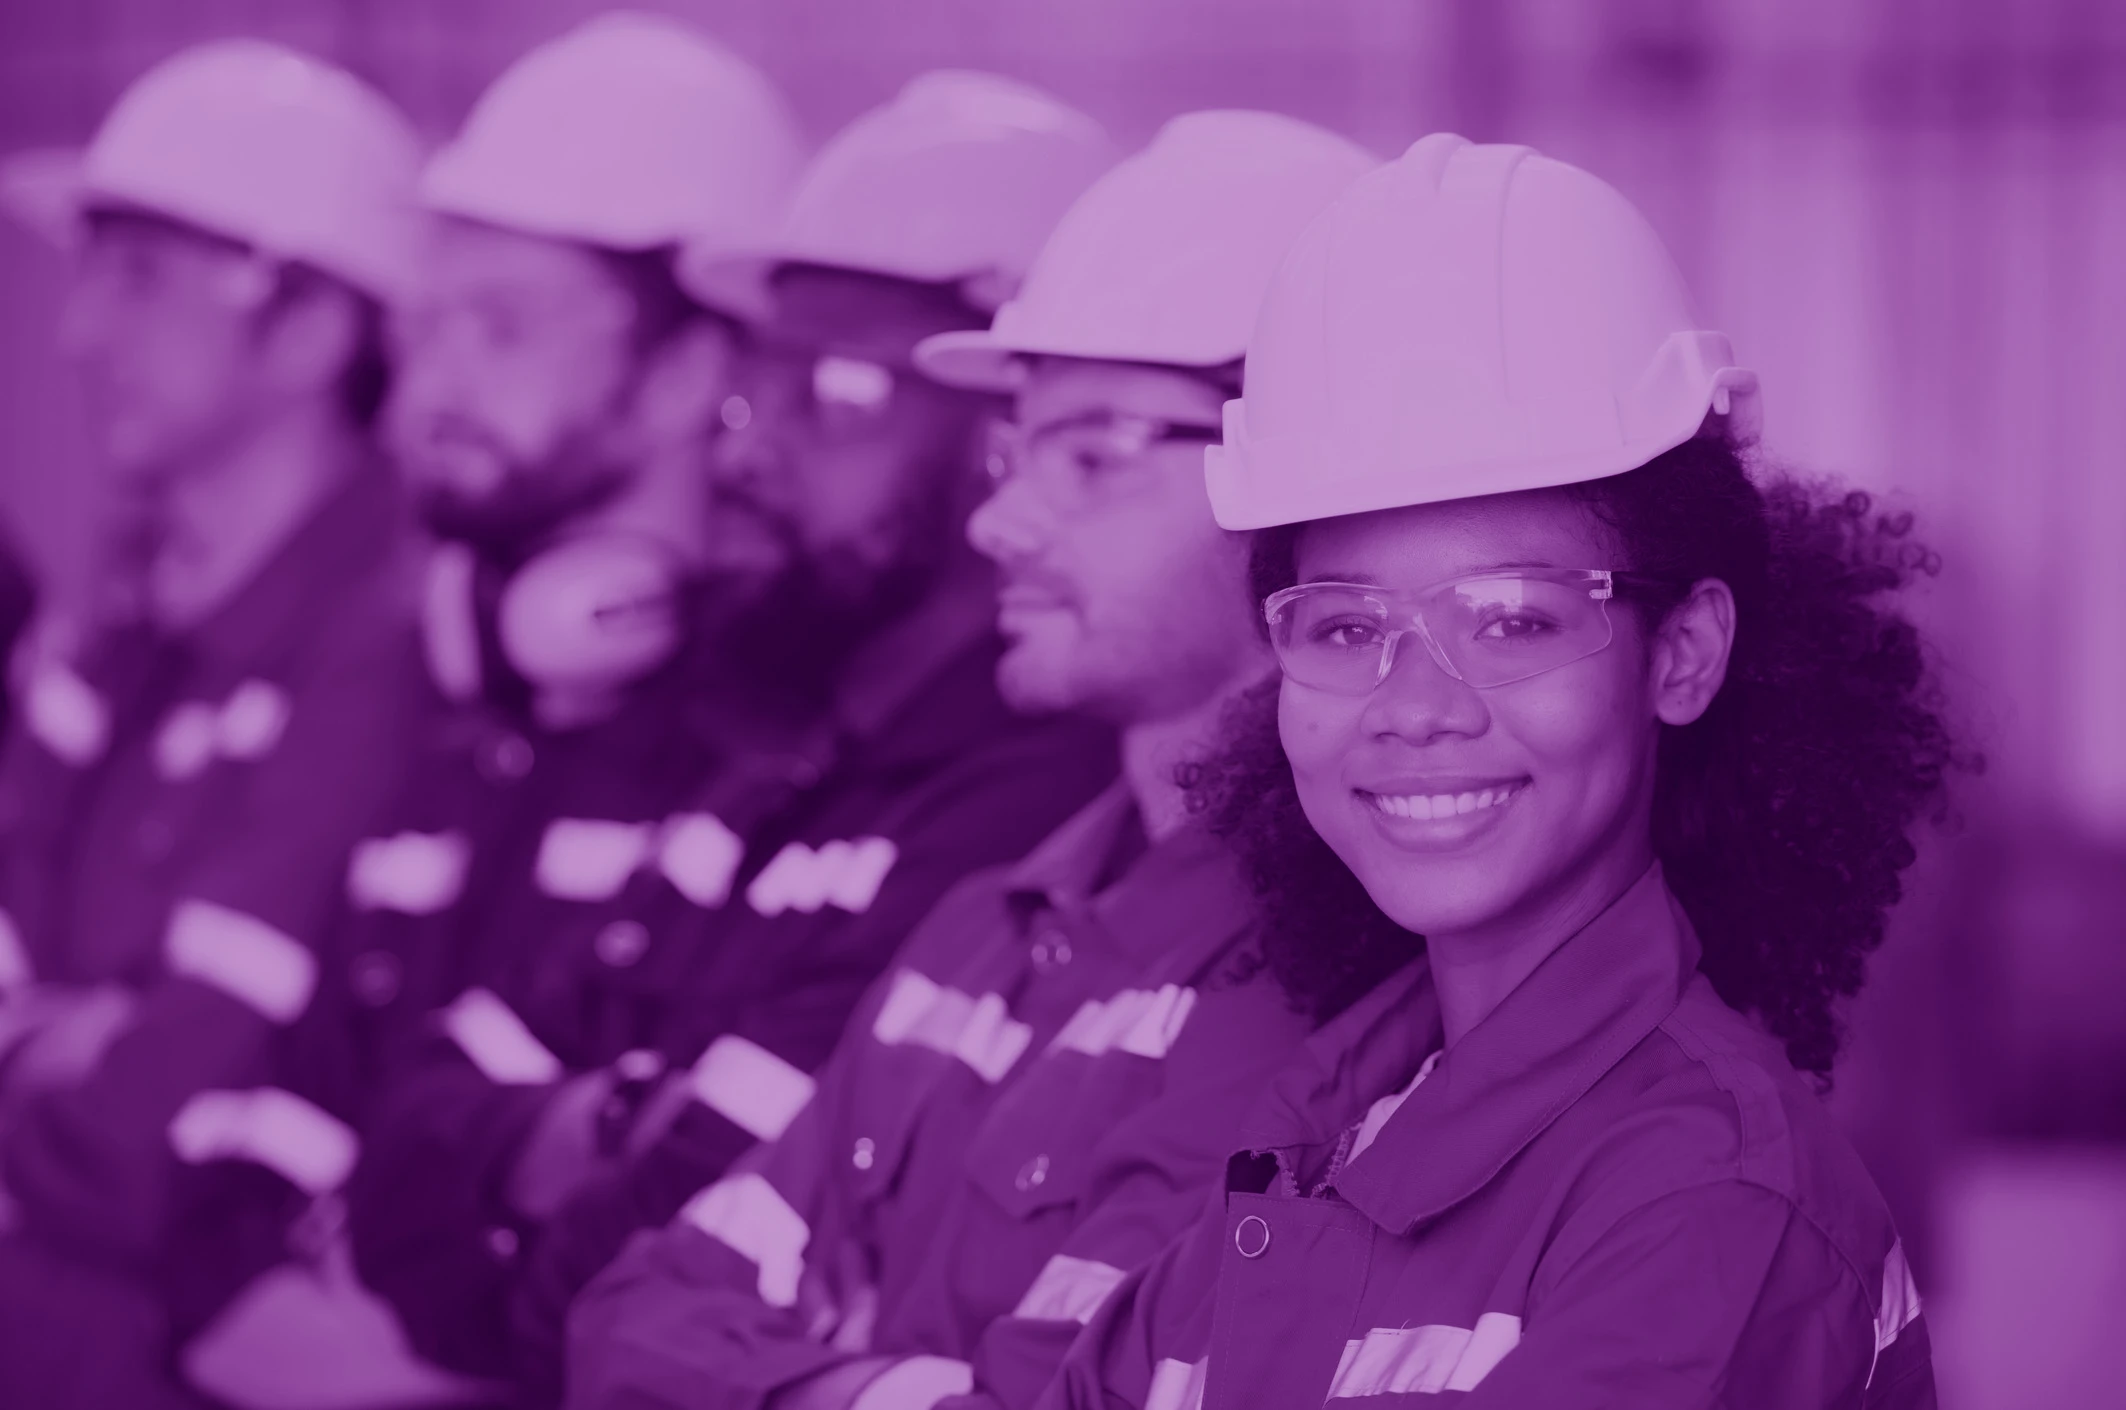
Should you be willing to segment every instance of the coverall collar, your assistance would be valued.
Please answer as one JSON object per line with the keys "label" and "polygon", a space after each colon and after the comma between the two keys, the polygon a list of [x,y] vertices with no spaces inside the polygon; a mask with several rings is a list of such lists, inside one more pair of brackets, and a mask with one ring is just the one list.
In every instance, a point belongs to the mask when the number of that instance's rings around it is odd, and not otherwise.
{"label": "coverall collar", "polygon": [[[1410,1094],[1369,1147],[1334,1179],[1338,1194],[1379,1226],[1403,1234],[1477,1193],[1674,1011],[1697,972],[1700,942],[1656,863],[1606,910],[1553,953],[1461,1041],[1445,1052],[1431,1076]],[[1246,1133],[1255,1151],[1276,1149],[1331,1140],[1373,1098],[1397,1089],[1441,1040],[1440,1013],[1426,962],[1421,958],[1382,984],[1309,1042],[1313,1061],[1278,1083]]]}
{"label": "coverall collar", "polygon": [[1157,933],[1159,944],[1173,944],[1176,938],[1164,922],[1223,943],[1253,920],[1252,902],[1229,849],[1202,827],[1191,824],[1150,845],[1117,870],[1110,865],[1133,832],[1143,847],[1135,799],[1125,781],[1115,782],[1073,816],[1006,873],[1006,901],[1022,922],[1041,910],[1112,915],[1157,915],[1163,923],[1144,928]]}

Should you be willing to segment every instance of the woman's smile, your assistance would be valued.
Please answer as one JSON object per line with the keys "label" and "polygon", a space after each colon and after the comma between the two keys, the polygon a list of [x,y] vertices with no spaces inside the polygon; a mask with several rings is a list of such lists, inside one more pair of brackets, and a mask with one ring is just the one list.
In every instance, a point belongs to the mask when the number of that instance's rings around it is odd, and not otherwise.
{"label": "woman's smile", "polygon": [[1525,777],[1482,780],[1406,780],[1351,791],[1386,840],[1397,846],[1417,850],[1447,850],[1469,845],[1494,830],[1533,781]]}

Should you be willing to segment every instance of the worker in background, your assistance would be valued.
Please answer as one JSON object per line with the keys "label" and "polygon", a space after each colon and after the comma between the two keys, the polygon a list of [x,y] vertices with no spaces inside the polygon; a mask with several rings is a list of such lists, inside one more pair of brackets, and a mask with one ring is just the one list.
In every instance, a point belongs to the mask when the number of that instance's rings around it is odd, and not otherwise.
{"label": "worker in background", "polygon": [[[353,1277],[339,1211],[369,1100],[399,1041],[468,985],[590,987],[615,971],[590,944],[625,874],[598,871],[609,838],[663,827],[691,791],[729,759],[772,752],[807,709],[772,681],[734,681],[706,647],[718,601],[707,570],[704,458],[730,385],[739,324],[680,290],[671,263],[681,242],[752,248],[773,230],[804,159],[793,116],[768,78],[719,44],[673,19],[613,14],[526,53],[481,94],[460,132],[425,163],[416,192],[432,226],[420,280],[391,325],[398,371],[384,426],[429,540],[420,613],[427,667],[447,705],[418,744],[395,797],[347,856],[318,1001],[288,1046],[282,1084],[339,1124],[334,1179],[251,1210],[256,1227],[219,1236],[224,1247],[256,1250],[244,1294],[186,1353],[193,1381],[225,1398],[256,1403],[332,1392],[352,1404],[437,1385],[435,1373],[404,1353],[388,1312]],[[549,1035],[563,1052],[600,1042],[594,1027]],[[287,1126],[285,1165],[315,1133]]]}
{"label": "worker in background", "polygon": [[965,514],[980,494],[984,397],[932,387],[912,372],[912,348],[932,332],[981,326],[998,291],[1013,287],[1061,211],[1111,160],[1099,127],[1040,92],[985,74],[927,75],[830,142],[809,168],[773,238],[743,257],[713,239],[689,245],[679,277],[705,305],[755,309],[737,390],[720,398],[705,551],[745,604],[713,663],[739,683],[771,680],[825,698],[826,712],[795,746],[711,778],[665,819],[568,819],[549,828],[536,858],[546,887],[584,902],[581,922],[530,949],[498,950],[433,994],[439,1012],[371,1104],[362,1162],[349,1189],[353,1249],[361,1277],[396,1306],[417,1349],[448,1367],[519,1380],[531,1398],[553,1393],[559,1312],[524,1314],[535,1289],[574,1282],[556,1229],[665,1201],[657,1164],[630,1164],[664,1126],[706,1147],[717,1166],[781,1127],[859,996],[914,921],[963,873],[1021,853],[1113,777],[1113,735],[1095,724],[1014,717],[995,693],[991,576],[963,539]]}
{"label": "worker in background", "polygon": [[1247,610],[1244,544],[1213,524],[1198,467],[1237,383],[1245,335],[1277,261],[1300,226],[1376,160],[1336,135],[1275,114],[1221,110],[1180,117],[1079,199],[990,330],[941,334],[918,347],[918,365],[943,383],[1016,393],[1016,415],[994,445],[992,496],[971,518],[970,540],[1000,568],[1001,690],[1020,709],[1076,711],[1122,730],[1124,778],[1019,861],[968,880],[922,922],[852,1022],[809,1102],[781,1136],[725,1174],[700,1166],[703,1188],[668,1229],[640,1236],[583,1297],[572,1320],[568,1404],[579,1407],[923,1407],[964,1396],[1000,1406],[1031,1403],[1104,1293],[1195,1217],[1255,1091],[1309,1027],[1259,974],[1248,895],[1228,852],[1186,814],[1178,767],[1206,749],[1226,705],[1274,669]]}
{"label": "worker in background", "polygon": [[1251,576],[1283,680],[1254,696],[1199,796],[1242,853],[1270,918],[1268,965],[1293,1000],[1321,1012],[1360,988],[1263,1092],[1195,1225],[1096,1314],[1042,1405],[1149,1410],[1418,1402],[1522,1410],[1598,1405],[1932,1410],[1926,1322],[1887,1207],[1817,1096],[1838,1052],[1840,1003],[1857,989],[1913,851],[1909,835],[1960,753],[1936,709],[1926,647],[1895,594],[1928,559],[1905,516],[1749,465],[1758,383],[1691,314],[1684,284],[1654,230],[1614,189],[1558,160],[1440,134],[1357,183],[1302,233],[1271,286],[1247,349],[1247,386],[1206,466],[1219,523],[1254,534]]}
{"label": "worker in background", "polygon": [[350,844],[373,819],[425,706],[398,494],[371,434],[389,379],[383,315],[413,276],[419,222],[411,198],[419,148],[399,112],[347,73],[276,45],[237,39],[198,47],[160,63],[125,92],[76,163],[11,191],[18,211],[37,206],[76,255],[60,340],[86,382],[101,458],[121,511],[98,603],[78,621],[44,623],[16,671],[20,728],[0,765],[0,1046],[0,1403],[57,1407],[161,1404],[163,1365],[190,1312],[190,1271],[170,1251],[189,1226],[190,1175],[242,1145],[227,1103],[269,1080],[277,1035],[303,1017],[318,983],[318,946]]}

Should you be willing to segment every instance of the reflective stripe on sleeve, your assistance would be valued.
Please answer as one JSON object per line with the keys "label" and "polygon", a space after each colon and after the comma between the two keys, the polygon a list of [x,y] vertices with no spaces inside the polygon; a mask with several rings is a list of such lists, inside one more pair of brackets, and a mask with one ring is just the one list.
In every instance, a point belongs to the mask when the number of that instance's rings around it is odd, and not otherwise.
{"label": "reflective stripe on sleeve", "polygon": [[971,1364],[955,1359],[929,1355],[918,1355],[899,1360],[867,1384],[852,1403],[852,1410],[929,1410],[945,1399],[970,1394],[974,1384]]}
{"label": "reflective stripe on sleeve", "polygon": [[561,899],[589,902],[607,900],[619,894],[637,868],[651,858],[655,831],[653,824],[596,819],[555,818],[546,827],[534,865],[534,878],[542,893]]}
{"label": "reflective stripe on sleeve", "polygon": [[1022,1298],[1013,1315],[1023,1320],[1086,1323],[1126,1275],[1122,1270],[1100,1262],[1056,1254],[1048,1262]]}
{"label": "reflective stripe on sleeve", "polygon": [[278,929],[246,913],[198,899],[186,899],[174,906],[165,938],[165,959],[172,972],[214,986],[277,1024],[290,1024],[306,1010],[317,980],[316,960],[302,944]]}
{"label": "reflective stripe on sleeve", "polygon": [[432,915],[454,904],[461,894],[472,856],[468,837],[454,830],[438,833],[404,831],[388,837],[368,837],[357,843],[350,857],[347,884],[348,899],[357,910],[381,910],[420,916]]}
{"label": "reflective stripe on sleeve", "polygon": [[34,980],[34,968],[28,951],[10,914],[0,909],[0,995],[29,984]]}
{"label": "reflective stripe on sleeve", "polygon": [[714,1041],[695,1064],[691,1073],[691,1090],[700,1101],[762,1141],[777,1140],[812,1097],[816,1085],[812,1077],[766,1049],[738,1035],[725,1034]]}
{"label": "reflective stripe on sleeve", "polygon": [[658,867],[669,882],[690,902],[705,909],[719,908],[728,900],[730,889],[744,858],[745,841],[718,817],[707,813],[678,814],[667,820],[658,849]]}
{"label": "reflective stripe on sleeve", "polygon": [[1326,1399],[1330,1400],[1390,1394],[1431,1394],[1474,1389],[1520,1341],[1521,1319],[1507,1313],[1484,1313],[1472,1329],[1441,1325],[1374,1329],[1347,1343]]}
{"label": "reflective stripe on sleeve", "polygon": [[1031,1026],[1012,1017],[1002,996],[992,992],[976,998],[950,986],[942,986],[914,971],[903,970],[895,974],[893,986],[871,1025],[874,1039],[887,1046],[910,1044],[924,1047],[961,1061],[989,1084],[999,1082],[1031,1045]]}
{"label": "reflective stripe on sleeve", "polygon": [[99,693],[65,664],[49,660],[35,670],[24,692],[23,711],[27,731],[53,755],[73,767],[84,767],[98,760],[107,748],[111,729],[110,708]]}
{"label": "reflective stripe on sleeve", "polygon": [[461,994],[439,1017],[445,1032],[489,1081],[502,1086],[537,1086],[559,1081],[565,1073],[561,1062],[530,1030],[504,1001],[484,987],[474,987]]}
{"label": "reflective stripe on sleeve", "polygon": [[1114,1049],[1155,1060],[1164,1058],[1180,1035],[1198,998],[1194,989],[1169,984],[1156,991],[1124,990],[1103,1001],[1088,1000],[1057,1035],[1050,1047],[1098,1057]]}
{"label": "reflective stripe on sleeve", "polygon": [[718,1240],[757,1266],[759,1295],[773,1307],[793,1307],[803,1270],[803,1253],[811,1235],[805,1221],[761,1175],[748,1173],[721,1180],[697,1194],[682,1211],[681,1218],[699,1231]]}
{"label": "reflective stripe on sleeve", "polygon": [[1875,1351],[1869,1378],[1871,1385],[1875,1366],[1882,1355],[1908,1326],[1922,1314],[1921,1301],[1900,1240],[1894,1242],[1884,1262],[1879,1307],[1875,1319]]}
{"label": "reflective stripe on sleeve", "polygon": [[857,915],[869,908],[898,858],[897,846],[888,838],[868,837],[854,840],[840,839],[826,842],[817,849],[793,839],[778,852],[747,887],[746,902],[761,916],[772,918],[792,909],[810,915],[828,904]]}
{"label": "reflective stripe on sleeve", "polygon": [[195,1093],[178,1112],[167,1129],[172,1149],[186,1163],[199,1164],[218,1159],[244,1159],[265,1166],[314,1197],[342,1186],[352,1170],[360,1152],[358,1138],[346,1124],[303,1098],[277,1087],[244,1091],[210,1090]]}
{"label": "reflective stripe on sleeve", "polygon": [[215,745],[225,758],[248,761],[264,758],[278,746],[292,715],[292,702],[286,690],[270,682],[252,677],[240,683],[221,706],[215,720]]}
{"label": "reflective stripe on sleeve", "polygon": [[1192,1363],[1164,1358],[1155,1365],[1143,1410],[1201,1410],[1207,1367],[1207,1358]]}

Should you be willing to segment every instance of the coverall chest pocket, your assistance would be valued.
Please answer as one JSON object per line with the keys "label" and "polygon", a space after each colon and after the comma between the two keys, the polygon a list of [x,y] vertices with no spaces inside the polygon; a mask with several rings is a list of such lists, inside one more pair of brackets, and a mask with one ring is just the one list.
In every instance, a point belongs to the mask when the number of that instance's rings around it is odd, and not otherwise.
{"label": "coverall chest pocket", "polygon": [[1360,1308],[1374,1226],[1362,1214],[1338,1202],[1235,1193],[1229,1195],[1204,1402],[1205,1410],[1312,1410],[1322,1404]]}
{"label": "coverall chest pocket", "polygon": [[898,1182],[922,1116],[948,1084],[967,1079],[953,1070],[950,1058],[920,1048],[880,1046],[866,1052],[862,1080],[849,1106],[842,1139],[856,1197],[867,1204],[887,1198]]}
{"label": "coverall chest pocket", "polygon": [[1105,1129],[1124,1113],[1088,1100],[1083,1081],[1072,1083],[1061,1069],[1074,1068],[1084,1078],[1082,1059],[1043,1060],[989,1115],[969,1146],[964,1167],[969,1181],[1014,1221],[1025,1222],[1040,1211],[1077,1202],[1085,1193],[1096,1146]]}

